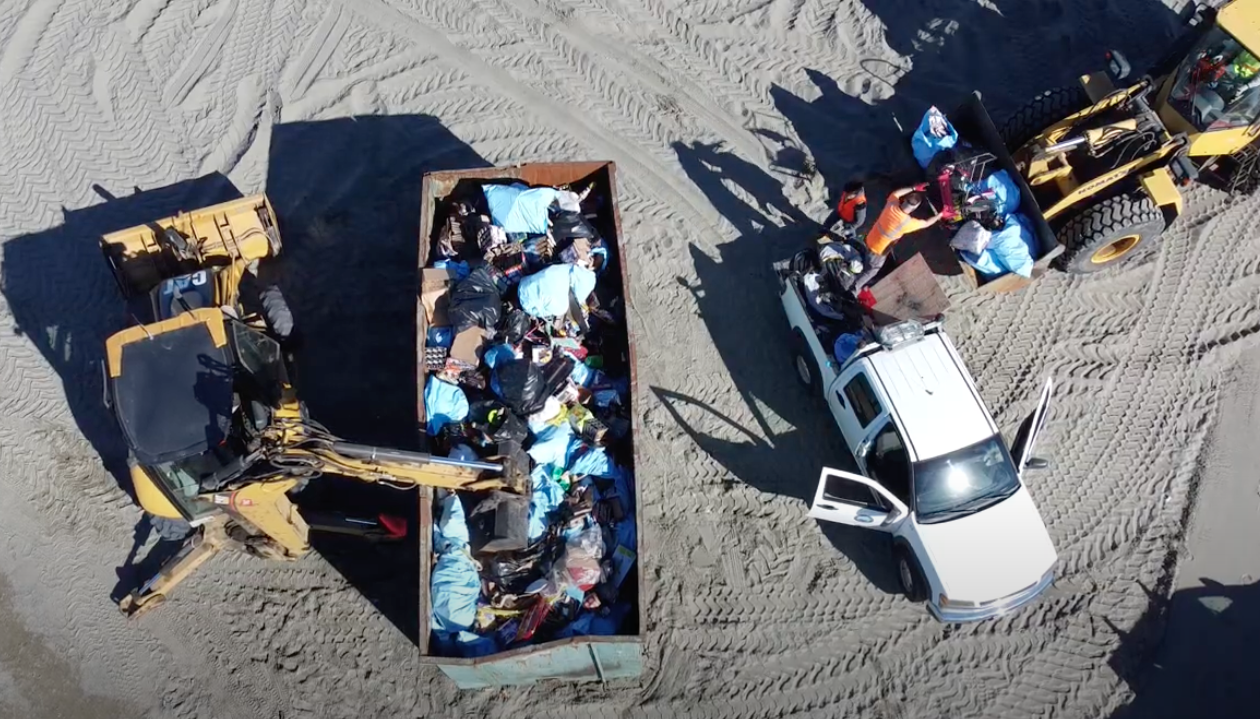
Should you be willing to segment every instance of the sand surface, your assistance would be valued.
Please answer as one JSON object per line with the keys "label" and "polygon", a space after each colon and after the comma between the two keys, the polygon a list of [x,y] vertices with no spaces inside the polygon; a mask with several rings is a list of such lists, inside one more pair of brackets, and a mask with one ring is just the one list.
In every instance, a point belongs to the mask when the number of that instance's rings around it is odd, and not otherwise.
{"label": "sand surface", "polygon": [[[0,717],[527,717],[1103,717],[1146,691],[1168,616],[1202,622],[1181,596],[1227,619],[1220,600],[1198,601],[1199,576],[1235,586],[1235,614],[1255,592],[1254,543],[1214,531],[1212,517],[1246,515],[1229,494],[1255,504],[1254,385],[1236,363],[1260,324],[1260,205],[1196,188],[1185,213],[1156,253],[1100,278],[1049,277],[1022,293],[998,297],[967,293],[956,276],[942,279],[954,303],[947,325],[1002,427],[1012,431],[1032,408],[1042,378],[1054,374],[1059,394],[1040,450],[1054,465],[1027,480],[1062,556],[1058,586],[1033,609],[984,625],[947,629],[895,594],[886,545],[865,533],[821,526],[804,514],[820,465],[848,463],[824,406],[795,385],[768,265],[810,238],[833,190],[858,173],[894,173],[910,162],[895,121],[911,126],[931,102],[948,109],[976,88],[999,119],[1031,95],[1094,68],[1108,46],[1149,62],[1173,34],[1174,16],[1159,0],[706,0],[353,0],[303,3],[290,0],[9,0],[0,3],[0,255]],[[126,453],[100,400],[102,340],[127,320],[95,242],[99,234],[240,193],[268,191],[286,234],[285,286],[309,340],[300,368],[313,415],[352,440],[405,445],[412,437],[411,332],[419,179],[424,171],[535,160],[616,160],[639,360],[640,482],[649,623],[642,682],[459,693],[440,673],[415,661],[415,556],[334,545],[291,566],[220,556],[141,622],[125,623],[109,600],[155,541],[116,478]],[[1189,511],[1212,492],[1226,493],[1214,515]],[[1233,423],[1206,449],[1222,403]],[[1187,541],[1204,548],[1177,574]],[[1189,516],[1210,517],[1187,535]]]}

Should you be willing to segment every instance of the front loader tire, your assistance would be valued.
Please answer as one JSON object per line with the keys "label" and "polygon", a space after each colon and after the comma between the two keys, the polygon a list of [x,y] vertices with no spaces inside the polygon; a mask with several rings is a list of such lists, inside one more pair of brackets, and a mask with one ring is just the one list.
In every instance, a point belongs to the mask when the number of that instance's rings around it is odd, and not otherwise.
{"label": "front loader tire", "polygon": [[1058,238],[1065,249],[1057,260],[1058,269],[1071,274],[1088,274],[1112,267],[1127,259],[1138,255],[1157,241],[1165,226],[1162,211],[1144,194],[1134,193],[1109,198],[1088,207],[1070,220],[1058,233]]}
{"label": "front loader tire", "polygon": [[1083,87],[1078,84],[1048,90],[1034,97],[1008,118],[998,132],[1008,150],[1013,153],[1048,127],[1091,105],[1089,98]]}

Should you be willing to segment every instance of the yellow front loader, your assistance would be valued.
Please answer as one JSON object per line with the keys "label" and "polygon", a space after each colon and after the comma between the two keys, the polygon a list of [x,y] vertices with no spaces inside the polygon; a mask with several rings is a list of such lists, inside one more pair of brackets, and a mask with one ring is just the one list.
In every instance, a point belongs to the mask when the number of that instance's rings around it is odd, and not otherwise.
{"label": "yellow front loader", "polygon": [[1064,251],[1057,259],[1060,270],[1085,274],[1109,267],[1152,245],[1184,209],[1180,188],[1198,180],[1230,192],[1251,193],[1260,185],[1260,153],[1255,142],[1260,130],[1260,0],[1233,0],[1217,10],[1190,3],[1183,15],[1185,30],[1164,56],[1136,80],[1130,80],[1131,69],[1121,53],[1108,53],[1108,70],[1082,77],[1079,84],[1048,91],[1029,101],[1000,127],[1000,136]]}
{"label": "yellow front loader", "polygon": [[291,315],[277,286],[266,281],[266,265],[281,249],[275,217],[265,197],[259,195],[164,219],[103,237],[102,248],[137,322],[106,341],[106,397],[129,447],[130,475],[138,503],[162,525],[191,533],[180,552],[146,582],[119,602],[122,611],[132,617],[158,604],[176,585],[217,552],[228,547],[271,559],[296,559],[310,550],[309,533],[313,528],[369,535],[397,530],[374,521],[330,515],[303,515],[289,495],[325,473],[404,488],[420,485],[466,490],[499,489],[528,493],[528,468],[508,457],[484,461],[460,461],[413,452],[342,442],[309,417],[293,386],[289,359],[295,336]]}

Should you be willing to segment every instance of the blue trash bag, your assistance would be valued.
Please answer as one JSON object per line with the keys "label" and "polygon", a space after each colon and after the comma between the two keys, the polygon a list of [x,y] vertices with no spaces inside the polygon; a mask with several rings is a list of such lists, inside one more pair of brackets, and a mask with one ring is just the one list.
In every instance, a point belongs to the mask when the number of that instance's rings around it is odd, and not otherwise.
{"label": "blue trash bag", "polygon": [[499,651],[497,642],[492,638],[483,636],[467,631],[461,631],[456,638],[456,650],[461,657],[472,658],[491,655]]}
{"label": "blue trash bag", "polygon": [[533,442],[526,453],[538,464],[543,465],[550,464],[563,466],[565,462],[573,435],[571,426],[567,423],[558,426],[548,425],[536,434]]}
{"label": "blue trash bag", "polygon": [[534,542],[546,533],[549,525],[549,515],[553,512],[565,501],[566,492],[551,476],[551,465],[539,464],[531,474],[532,494],[527,528],[529,541]]}
{"label": "blue trash bag", "polygon": [[518,289],[518,296],[522,310],[528,315],[539,318],[549,318],[562,316],[568,312],[570,291],[580,303],[585,301],[594,289],[596,282],[596,276],[592,271],[570,264],[556,264],[523,278]]}
{"label": "blue trash bag", "polygon": [[428,328],[426,339],[426,345],[432,347],[444,347],[449,348],[453,342],[453,335],[452,328],[448,326],[437,326]]}
{"label": "blue trash bag", "polygon": [[507,344],[496,344],[486,349],[483,355],[483,360],[487,366],[492,369],[501,361],[512,361],[519,358],[512,346]]}
{"label": "blue trash bag", "polygon": [[427,433],[435,436],[449,423],[462,422],[468,415],[469,405],[462,388],[433,376],[427,381],[424,396],[427,419]]}
{"label": "blue trash bag", "polygon": [[1018,210],[1021,197],[1019,189],[1006,170],[1000,170],[972,186],[971,191],[976,194],[987,190],[994,190],[994,197],[995,213],[1000,217],[1004,217]]}
{"label": "blue trash bag", "polygon": [[452,492],[440,501],[441,513],[439,520],[434,526],[433,546],[435,552],[441,554],[462,549],[469,545],[469,531],[467,527],[463,505],[456,493]]}
{"label": "blue trash bag", "polygon": [[833,355],[837,361],[842,364],[858,349],[862,341],[862,336],[857,333],[843,333],[838,336],[833,347]]}
{"label": "blue trash bag", "polygon": [[616,478],[620,470],[607,455],[603,447],[592,447],[576,437],[570,445],[566,470],[575,475],[587,475],[604,478]]}
{"label": "blue trash bag", "polygon": [[440,260],[433,263],[433,267],[437,269],[447,269],[454,272],[454,281],[464,280],[472,271],[468,263],[464,261],[446,260]]}
{"label": "blue trash bag", "polygon": [[612,605],[609,609],[607,616],[596,615],[590,624],[588,632],[592,635],[614,635],[618,633],[622,624],[631,611],[631,605],[625,601],[621,601]]}
{"label": "blue trash bag", "polygon": [[482,191],[486,198],[492,221],[509,233],[545,234],[548,230],[549,219],[548,208],[556,198],[558,191],[550,187],[529,188],[525,185],[517,183],[510,185],[482,185]]}
{"label": "blue trash bag", "polygon": [[992,253],[993,259],[1002,270],[1015,273],[1026,278],[1030,278],[1035,260],[1029,248],[1033,246],[1031,227],[1021,213],[1015,213],[1008,218],[1005,226],[1000,230],[992,234],[986,253]]}
{"label": "blue trash bag", "polygon": [[591,626],[595,616],[594,612],[587,610],[583,610],[570,624],[562,628],[555,633],[556,639],[583,636],[591,635]]}
{"label": "blue trash bag", "polygon": [[[922,168],[926,169],[936,154],[943,150],[952,148],[958,143],[958,133],[952,125],[934,105],[924,115],[918,127],[912,136],[912,149],[916,160]],[[939,118],[938,122],[943,122],[946,129],[945,137],[937,137],[931,134],[930,127],[934,117]]]}
{"label": "blue trash bag", "polygon": [[462,549],[450,551],[439,556],[435,564],[431,579],[432,627],[435,632],[455,633],[468,630],[475,622],[477,603],[480,595],[481,583],[476,566],[466,552]]}

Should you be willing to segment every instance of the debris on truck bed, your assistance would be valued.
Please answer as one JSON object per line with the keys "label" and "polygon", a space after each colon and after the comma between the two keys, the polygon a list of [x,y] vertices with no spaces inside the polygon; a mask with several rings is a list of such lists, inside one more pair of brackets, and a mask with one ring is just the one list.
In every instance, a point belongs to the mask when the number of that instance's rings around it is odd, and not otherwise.
{"label": "debris on truck bed", "polygon": [[532,494],[526,498],[503,492],[461,492],[438,497],[433,545],[436,562],[430,579],[432,640],[436,655],[474,657],[567,637],[616,634],[634,606],[621,590],[636,560],[635,501],[629,407],[630,373],[621,276],[609,271],[609,250],[597,226],[599,203],[607,199],[585,187],[531,187],[521,182],[465,182],[434,209],[436,233],[419,289],[426,317],[424,410],[434,453],[457,457],[509,456],[530,467]]}
{"label": "debris on truck bed", "polygon": [[950,246],[960,258],[987,279],[1011,273],[1027,278],[1031,277],[1035,260],[1041,255],[1032,223],[1020,210],[1021,199],[1019,187],[1007,171],[1000,168],[993,155],[962,137],[946,117],[935,107],[931,107],[924,115],[911,140],[915,158],[928,175],[928,198],[942,217],[941,225],[951,235]]}

